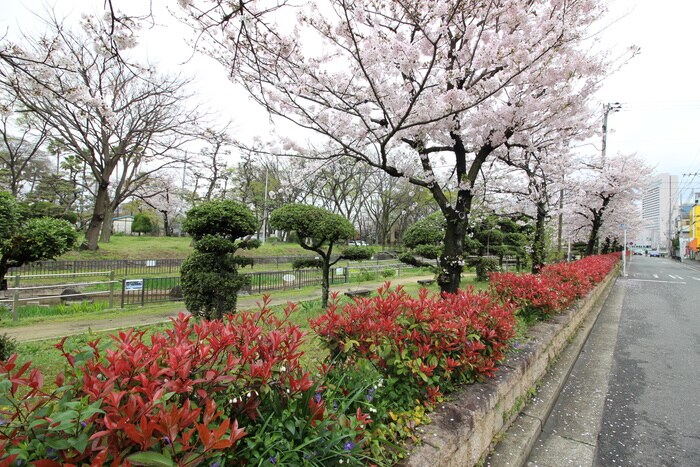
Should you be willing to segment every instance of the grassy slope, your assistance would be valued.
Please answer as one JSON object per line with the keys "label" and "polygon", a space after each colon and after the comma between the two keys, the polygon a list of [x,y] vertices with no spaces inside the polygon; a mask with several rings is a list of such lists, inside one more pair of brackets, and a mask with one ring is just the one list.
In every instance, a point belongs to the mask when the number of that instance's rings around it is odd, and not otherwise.
{"label": "grassy slope", "polygon": [[[109,243],[100,243],[98,250],[94,252],[75,250],[69,252],[57,259],[62,260],[95,260],[118,259],[154,259],[185,258],[192,252],[191,237],[162,237],[140,236],[113,236]],[[257,249],[248,251],[240,251],[244,254],[254,256],[288,256],[308,254],[310,253],[295,244],[279,243],[277,244],[266,244]]]}

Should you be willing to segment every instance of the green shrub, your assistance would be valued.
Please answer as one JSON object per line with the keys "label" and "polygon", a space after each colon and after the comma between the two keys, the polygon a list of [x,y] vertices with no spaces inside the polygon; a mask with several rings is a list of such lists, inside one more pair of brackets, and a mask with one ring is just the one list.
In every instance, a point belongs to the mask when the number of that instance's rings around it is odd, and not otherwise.
{"label": "green shrub", "polygon": [[5,332],[5,334],[0,335],[0,361],[6,361],[16,350],[17,342],[13,337],[9,336]]}
{"label": "green shrub", "polygon": [[309,268],[316,268],[321,269],[323,266],[323,261],[318,258],[298,258],[292,262],[292,268],[296,270],[300,269]]}
{"label": "green shrub", "polygon": [[251,211],[241,203],[229,200],[206,202],[189,210],[183,225],[183,230],[193,237],[195,250],[183,263],[181,269],[181,286],[186,307],[191,313],[208,319],[221,318],[224,314],[235,311],[238,291],[248,283],[249,279],[237,273],[240,266],[252,264],[252,259],[234,255],[237,250],[255,248],[260,245],[258,241],[241,239],[254,233],[257,229],[257,222]]}
{"label": "green shrub", "polygon": [[499,263],[497,259],[492,257],[480,257],[470,261],[470,266],[475,267],[476,271],[476,280],[480,282],[488,281],[489,274],[493,272],[499,272],[500,270]]}
{"label": "green shrub", "polygon": [[396,271],[393,269],[384,269],[381,273],[382,277],[386,278],[390,278],[395,276],[396,275]]}
{"label": "green shrub", "polygon": [[371,281],[376,280],[377,276],[377,275],[376,271],[364,268],[361,268],[358,273],[356,277],[359,282]]}

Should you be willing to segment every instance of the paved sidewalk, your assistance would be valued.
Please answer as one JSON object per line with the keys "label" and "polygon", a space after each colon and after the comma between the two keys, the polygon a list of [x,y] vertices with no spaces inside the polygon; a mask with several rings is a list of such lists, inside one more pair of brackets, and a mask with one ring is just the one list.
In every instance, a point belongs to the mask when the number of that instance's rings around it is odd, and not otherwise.
{"label": "paved sidewalk", "polygon": [[[101,332],[166,322],[180,312],[185,311],[184,302],[174,302],[172,310],[162,311],[141,312],[134,308],[132,313],[124,314],[115,317],[67,320],[41,323],[34,323],[23,326],[4,328],[0,325],[0,334],[6,334],[21,342],[25,342],[49,339],[58,339],[63,337],[85,333],[90,331]],[[342,293],[350,290],[363,289],[369,289],[374,290],[383,285],[385,281],[373,281],[360,283],[349,283],[332,286],[330,290]],[[256,307],[258,302],[263,298],[260,294],[253,296],[239,296],[238,303],[238,309],[248,309]],[[414,277],[391,278],[391,285],[397,285],[411,283],[425,279],[432,279],[432,276],[412,276]],[[321,295],[321,286],[309,291],[308,295],[302,296],[295,295],[294,302],[301,302],[319,299]],[[284,291],[270,292],[272,306],[285,304],[290,300],[284,296]]]}

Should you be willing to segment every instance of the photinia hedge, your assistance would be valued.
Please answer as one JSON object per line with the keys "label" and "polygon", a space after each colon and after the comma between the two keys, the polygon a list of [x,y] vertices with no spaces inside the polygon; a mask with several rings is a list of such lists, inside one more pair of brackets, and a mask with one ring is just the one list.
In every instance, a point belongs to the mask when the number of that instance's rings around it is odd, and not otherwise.
{"label": "photinia hedge", "polygon": [[481,376],[493,374],[496,363],[503,359],[508,340],[514,336],[513,305],[499,303],[486,293],[477,293],[470,289],[439,297],[422,288],[417,298],[413,298],[400,287],[391,290],[388,283],[378,291],[378,296],[367,299],[358,299],[353,303],[340,308],[334,300],[324,314],[311,321],[311,325],[330,351],[332,362],[337,365],[351,365],[358,359],[367,359],[380,371],[393,399],[410,404],[417,399],[429,405],[434,404],[443,391],[460,383],[473,382]]}
{"label": "photinia hedge", "polygon": [[19,365],[16,353],[0,365],[0,467],[29,464],[39,467],[121,465],[185,466],[260,465],[363,465],[397,460],[402,454],[399,445],[425,417],[425,411],[458,385],[492,375],[515,334],[515,312],[529,318],[550,317],[587,293],[616,266],[619,253],[543,267],[540,274],[491,273],[489,292],[476,292],[470,288],[455,294],[434,295],[422,288],[416,298],[386,282],[374,298],[359,299],[340,308],[335,295],[328,309],[309,323],[329,352],[328,361],[312,373],[301,366],[302,346],[309,343],[299,326],[289,321],[297,306],[289,304],[283,313],[273,313],[267,296],[256,311],[243,311],[211,322],[180,314],[169,329],[148,335],[145,331],[127,330],[112,336],[111,342],[91,341],[85,347],[71,348],[65,339],[56,345],[67,361],[66,371],[55,382],[56,389],[46,391],[42,375],[28,363]]}
{"label": "photinia hedge", "polygon": [[[36,466],[83,465],[146,465],[173,466],[258,464],[273,461],[288,464],[322,465],[343,460],[352,465],[353,453],[347,446],[361,446],[362,430],[372,420],[359,410],[349,416],[325,409],[315,401],[316,385],[299,363],[303,333],[286,319],[294,309],[293,304],[288,307],[283,319],[271,313],[266,298],[260,310],[230,315],[225,319],[195,322],[183,313],[173,320],[173,328],[147,337],[144,331],[124,331],[113,337],[113,345],[107,349],[97,340],[89,343],[87,348],[73,352],[65,348],[65,339],[57,345],[68,362],[67,374],[58,378],[55,391],[44,392],[42,375],[27,364],[17,367],[15,355],[0,365],[0,452],[6,453],[0,460],[0,466],[18,462],[32,462]],[[285,432],[272,436],[276,427],[281,427]]]}
{"label": "photinia hedge", "polygon": [[592,256],[570,263],[562,263],[544,266],[539,274],[492,273],[489,277],[491,293],[502,301],[515,303],[518,308],[518,313],[526,319],[545,319],[568,307],[575,300],[584,296],[612,270],[620,259],[620,253],[612,253],[607,255]]}

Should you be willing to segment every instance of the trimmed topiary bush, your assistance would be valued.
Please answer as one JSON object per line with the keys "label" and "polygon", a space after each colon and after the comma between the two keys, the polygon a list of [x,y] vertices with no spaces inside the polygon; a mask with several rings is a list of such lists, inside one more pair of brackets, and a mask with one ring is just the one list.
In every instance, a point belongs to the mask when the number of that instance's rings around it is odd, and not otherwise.
{"label": "trimmed topiary bush", "polygon": [[246,206],[231,200],[206,202],[191,209],[183,223],[183,229],[194,238],[194,251],[183,263],[181,270],[181,286],[186,307],[191,313],[208,319],[221,318],[225,313],[235,312],[238,291],[248,283],[248,279],[238,273],[238,268],[253,263],[250,259],[234,255],[239,248],[256,248],[260,243],[256,240],[243,240],[257,231],[257,223],[255,217]]}

